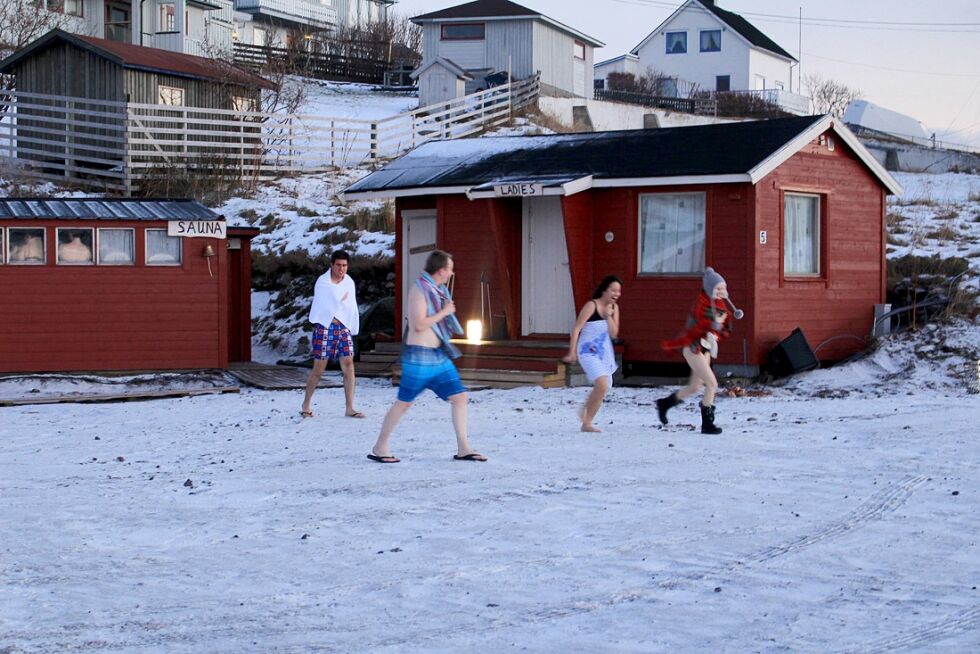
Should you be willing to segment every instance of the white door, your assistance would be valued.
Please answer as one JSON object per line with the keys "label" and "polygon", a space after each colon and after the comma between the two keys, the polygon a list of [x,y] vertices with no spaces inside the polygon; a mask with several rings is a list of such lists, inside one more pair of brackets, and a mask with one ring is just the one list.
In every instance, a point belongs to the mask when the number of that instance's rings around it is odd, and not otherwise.
{"label": "white door", "polygon": [[525,198],[523,202],[522,320],[522,334],[568,334],[573,326],[576,314],[573,298],[569,264],[560,197],[554,196],[541,198]]}
{"label": "white door", "polygon": [[407,304],[409,291],[423,270],[425,262],[430,253],[436,249],[436,209],[429,210],[410,210],[402,212],[402,313],[403,321],[402,330],[407,324]]}
{"label": "white door", "polygon": [[581,59],[575,58],[573,61],[573,93],[579,97],[585,97],[586,86],[585,82],[586,74],[586,70],[585,61]]}

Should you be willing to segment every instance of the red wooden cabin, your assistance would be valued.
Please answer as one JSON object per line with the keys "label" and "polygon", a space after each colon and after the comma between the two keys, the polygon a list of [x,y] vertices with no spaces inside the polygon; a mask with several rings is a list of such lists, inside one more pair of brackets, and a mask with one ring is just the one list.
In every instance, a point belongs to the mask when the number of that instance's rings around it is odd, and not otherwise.
{"label": "red wooden cabin", "polygon": [[[249,228],[224,228],[223,218],[196,202],[172,200],[42,199],[0,198],[0,372],[101,371],[225,368],[229,361],[251,360],[250,241],[259,231]],[[168,236],[170,225],[182,225],[189,236]],[[191,232],[208,236],[190,237]]]}
{"label": "red wooden cabin", "polygon": [[493,314],[502,314],[508,339],[529,339],[567,335],[577,311],[605,275],[616,274],[624,280],[621,333],[627,362],[680,362],[680,355],[663,351],[658,343],[677,334],[698,291],[703,270],[711,265],[726,278],[733,301],[747,314],[721,349],[719,365],[755,372],[778,342],[800,326],[823,360],[837,360],[863,348],[872,328],[875,306],[885,300],[885,196],[902,190],[843,124],[829,116],[806,117],[666,129],[524,137],[500,137],[427,143],[346,189],[345,198],[397,197],[397,250],[400,297],[433,246],[455,255],[455,293],[460,320],[481,317],[481,277],[489,283]]}

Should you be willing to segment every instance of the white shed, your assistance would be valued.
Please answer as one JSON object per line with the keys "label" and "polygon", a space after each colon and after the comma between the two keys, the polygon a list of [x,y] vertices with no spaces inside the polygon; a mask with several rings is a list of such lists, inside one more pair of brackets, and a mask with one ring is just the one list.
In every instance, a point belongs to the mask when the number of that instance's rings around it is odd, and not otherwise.
{"label": "white shed", "polygon": [[592,93],[594,49],[603,46],[602,42],[531,9],[507,0],[476,0],[471,2],[415,17],[411,20],[423,27],[423,56],[422,67],[439,58],[453,62],[473,77],[466,90],[470,92],[486,87],[482,80],[488,73],[509,72],[513,80],[525,79],[540,71],[541,94],[568,97],[590,97]]}
{"label": "white shed", "polygon": [[607,80],[610,73],[618,73],[631,74],[635,76],[639,75],[639,70],[638,65],[639,59],[636,55],[630,54],[627,54],[597,63],[594,67],[594,85],[596,89],[601,89],[608,88]]}
{"label": "white shed", "polygon": [[474,78],[458,65],[449,60],[440,57],[429,61],[411,73],[411,77],[417,80],[419,89],[420,107],[451,100],[464,95],[466,84]]}

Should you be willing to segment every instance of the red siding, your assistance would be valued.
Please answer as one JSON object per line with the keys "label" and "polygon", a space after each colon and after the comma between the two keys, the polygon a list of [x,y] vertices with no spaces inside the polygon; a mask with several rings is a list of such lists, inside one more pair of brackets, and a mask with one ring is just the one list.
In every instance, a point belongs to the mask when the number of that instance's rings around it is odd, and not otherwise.
{"label": "red siding", "polygon": [[[754,319],[758,342],[752,356],[762,363],[772,347],[798,327],[802,328],[812,349],[834,337],[842,336],[818,351],[818,358],[825,360],[839,359],[862,349],[873,322],[873,306],[884,301],[885,257],[884,217],[885,189],[845,145],[839,142],[833,152],[815,141],[761,181],[756,188],[757,218],[755,244],[758,260],[755,278],[757,293]],[[787,278],[783,273],[783,194],[792,191],[820,194],[823,206],[821,278],[813,280]],[[768,231],[767,245],[758,245],[758,230]]]}
{"label": "red siding", "polygon": [[[167,223],[74,221],[0,221],[2,227],[47,227],[48,264],[43,266],[0,265],[0,372],[142,370],[226,367],[228,356],[228,327],[227,252],[224,244],[214,239],[183,239],[182,263],[179,267],[145,266],[144,228],[165,228]],[[55,227],[135,227],[136,266],[56,266]],[[213,277],[208,274],[207,260],[200,254],[209,242],[217,253],[211,262]]]}

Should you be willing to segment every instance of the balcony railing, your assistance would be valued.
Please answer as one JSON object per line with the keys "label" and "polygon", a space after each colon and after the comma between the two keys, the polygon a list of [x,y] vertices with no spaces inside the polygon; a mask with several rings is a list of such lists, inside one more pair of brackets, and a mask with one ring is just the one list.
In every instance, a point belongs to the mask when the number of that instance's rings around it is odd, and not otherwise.
{"label": "balcony railing", "polygon": [[236,10],[252,14],[260,14],[279,18],[303,25],[308,25],[320,28],[326,28],[336,24],[336,11],[331,7],[312,2],[308,0],[236,0],[235,5]]}

